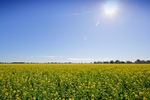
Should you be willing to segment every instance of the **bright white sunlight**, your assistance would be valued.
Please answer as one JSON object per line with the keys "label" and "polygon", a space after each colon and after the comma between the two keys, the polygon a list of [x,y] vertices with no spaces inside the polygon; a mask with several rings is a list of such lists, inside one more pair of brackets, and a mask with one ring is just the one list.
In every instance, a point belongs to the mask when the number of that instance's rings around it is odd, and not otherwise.
{"label": "bright white sunlight", "polygon": [[118,5],[115,3],[112,2],[108,2],[105,4],[103,10],[104,8],[104,13],[108,16],[112,16],[117,13],[118,9]]}

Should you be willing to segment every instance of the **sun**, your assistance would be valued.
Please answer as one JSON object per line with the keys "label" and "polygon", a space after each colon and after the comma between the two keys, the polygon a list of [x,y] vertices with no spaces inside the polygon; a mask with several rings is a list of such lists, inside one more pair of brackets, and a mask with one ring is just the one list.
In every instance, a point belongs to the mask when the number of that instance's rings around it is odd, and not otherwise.
{"label": "sun", "polygon": [[104,7],[104,13],[109,16],[113,16],[115,13],[116,15],[116,13],[118,9],[118,8],[117,4],[109,2],[105,4]]}

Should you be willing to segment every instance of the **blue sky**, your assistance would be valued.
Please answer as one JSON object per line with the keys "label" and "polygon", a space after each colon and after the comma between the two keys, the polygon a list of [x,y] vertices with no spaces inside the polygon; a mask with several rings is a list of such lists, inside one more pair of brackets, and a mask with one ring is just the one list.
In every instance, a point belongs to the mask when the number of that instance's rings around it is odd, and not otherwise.
{"label": "blue sky", "polygon": [[[147,0],[54,0],[47,1],[49,0],[33,0],[29,1],[27,0],[13,1],[1,0],[0,3],[0,61],[12,62],[13,61],[40,62],[54,61],[67,62],[69,61],[74,62],[87,62],[96,61],[115,60],[117,59],[126,61],[127,60],[133,61],[137,59],[142,59],[146,60],[150,59],[150,2]],[[115,8],[113,6],[117,7],[111,15],[106,13],[105,7],[108,4],[113,7],[108,12]]]}

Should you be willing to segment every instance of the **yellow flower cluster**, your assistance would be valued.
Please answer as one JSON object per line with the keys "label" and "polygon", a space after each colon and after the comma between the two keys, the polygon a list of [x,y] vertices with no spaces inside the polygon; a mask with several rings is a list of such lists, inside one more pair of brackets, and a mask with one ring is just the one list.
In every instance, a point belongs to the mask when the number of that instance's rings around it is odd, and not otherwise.
{"label": "yellow flower cluster", "polygon": [[75,100],[79,99],[92,100],[99,100],[104,99],[111,100],[115,99],[116,100],[126,99],[137,100],[143,99],[144,100],[150,100],[150,64],[0,64],[0,98],[3,100],[30,100],[44,100],[42,99],[49,100]]}

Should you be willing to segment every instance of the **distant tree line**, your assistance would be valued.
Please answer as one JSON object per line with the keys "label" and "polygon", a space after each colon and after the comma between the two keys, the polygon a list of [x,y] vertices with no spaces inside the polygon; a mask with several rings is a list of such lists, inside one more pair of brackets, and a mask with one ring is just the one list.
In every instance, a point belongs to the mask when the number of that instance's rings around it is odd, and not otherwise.
{"label": "distant tree line", "polygon": [[117,60],[113,61],[115,60],[107,61],[95,61],[94,64],[99,64],[103,63],[104,64],[108,63],[113,64],[126,64],[124,63],[129,64],[135,63],[140,64],[150,64],[150,60],[142,60],[138,59],[135,61],[123,61]]}
{"label": "distant tree line", "polygon": [[25,64],[27,62],[0,62],[0,64]]}
{"label": "distant tree line", "polygon": [[[0,64],[73,64],[75,62],[0,62]],[[81,61],[81,63],[82,63],[82,62]]]}
{"label": "distant tree line", "polygon": [[[99,61],[91,62],[89,63],[100,64],[150,64],[150,60],[142,60],[138,59],[135,61],[122,61],[118,60],[104,61]],[[38,62],[0,62],[0,64],[74,64],[74,62],[46,62],[42,63]],[[79,64],[86,64],[84,62],[80,62]]]}

